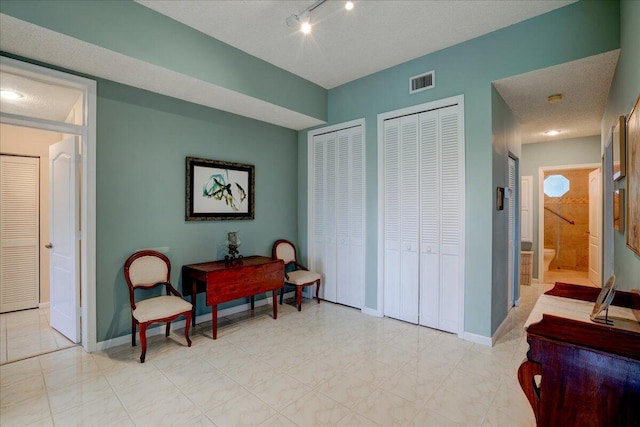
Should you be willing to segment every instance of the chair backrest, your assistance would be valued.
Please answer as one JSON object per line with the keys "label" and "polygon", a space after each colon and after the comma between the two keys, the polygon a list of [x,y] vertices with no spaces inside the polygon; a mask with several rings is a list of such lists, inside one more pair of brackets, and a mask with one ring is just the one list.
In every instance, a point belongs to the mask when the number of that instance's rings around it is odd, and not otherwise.
{"label": "chair backrest", "polygon": [[169,259],[163,254],[152,250],[142,250],[131,255],[125,262],[124,272],[127,283],[131,290],[137,287],[149,288],[161,284],[170,283],[170,273],[171,267]]}
{"label": "chair backrest", "polygon": [[284,239],[280,239],[275,242],[273,246],[273,258],[284,260],[285,266],[292,262],[297,262],[296,251],[295,246],[290,242]]}

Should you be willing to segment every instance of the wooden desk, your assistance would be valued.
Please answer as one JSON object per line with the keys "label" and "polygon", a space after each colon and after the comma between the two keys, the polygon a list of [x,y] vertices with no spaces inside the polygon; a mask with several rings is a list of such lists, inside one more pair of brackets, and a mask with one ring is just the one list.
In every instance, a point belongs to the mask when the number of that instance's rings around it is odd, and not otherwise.
{"label": "wooden desk", "polygon": [[[556,283],[554,288],[541,296],[526,323],[527,339],[530,346],[526,359],[519,367],[518,380],[533,409],[538,426],[579,426],[583,427],[622,426],[640,426],[640,325],[636,316],[640,307],[640,294],[617,291],[608,316],[614,320],[614,325],[597,324],[588,319],[600,289],[560,283]],[[535,378],[538,374],[542,380],[538,383]]]}
{"label": "wooden desk", "polygon": [[191,295],[192,306],[192,323],[195,327],[196,296],[198,292],[206,292],[206,305],[212,306],[213,339],[217,339],[217,304],[251,296],[251,308],[254,309],[254,295],[271,291],[273,298],[273,318],[277,320],[277,290],[284,286],[284,261],[260,256],[251,256],[242,259],[241,263],[228,264],[224,261],[216,261],[182,266],[183,280],[185,284],[191,283],[191,287],[183,285],[183,295]]}

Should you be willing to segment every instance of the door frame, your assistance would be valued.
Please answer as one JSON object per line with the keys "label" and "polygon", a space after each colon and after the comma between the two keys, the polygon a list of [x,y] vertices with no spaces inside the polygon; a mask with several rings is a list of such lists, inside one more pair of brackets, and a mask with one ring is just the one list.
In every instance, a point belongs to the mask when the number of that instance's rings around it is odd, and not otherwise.
{"label": "door frame", "polygon": [[[507,313],[514,307],[519,306],[519,287],[520,265],[520,214],[520,182],[519,159],[515,154],[509,151],[507,161],[513,160],[514,164],[514,186],[513,190],[509,196],[510,200],[513,200],[513,229],[511,230],[513,239],[512,256],[512,266],[511,285],[507,290],[508,302]],[[509,165],[507,162],[507,183],[508,181]],[[511,292],[511,299],[509,299],[509,292]]]}
{"label": "door frame", "polygon": [[97,81],[17,60],[0,55],[0,69],[46,83],[71,88],[82,92],[84,97],[83,120],[84,125],[79,125],[0,112],[0,123],[4,124],[57,132],[81,137],[81,164],[80,219],[82,226],[80,232],[81,247],[80,254],[81,330],[81,342],[85,351],[92,352],[97,349],[96,294],[96,145]]}
{"label": "door frame", "polygon": [[[562,170],[597,168],[600,170],[601,178],[602,181],[602,165],[599,163],[581,163],[583,164],[578,164],[551,166],[543,166],[538,168],[538,196],[537,200],[538,206],[538,218],[537,222],[538,228],[538,246],[537,250],[538,262],[538,283],[544,283],[544,264],[543,260],[544,250],[544,193],[543,189],[544,183],[544,173],[549,171]],[[602,258],[602,241],[599,250],[599,257]]]}

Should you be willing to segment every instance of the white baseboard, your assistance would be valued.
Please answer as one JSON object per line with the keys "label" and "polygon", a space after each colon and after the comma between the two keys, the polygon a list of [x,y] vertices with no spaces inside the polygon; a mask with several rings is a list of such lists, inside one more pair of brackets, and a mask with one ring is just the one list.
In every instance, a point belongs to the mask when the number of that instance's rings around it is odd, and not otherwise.
{"label": "white baseboard", "polygon": [[[131,342],[131,336],[129,332],[128,334],[107,340],[98,342],[96,346],[96,351],[101,351]],[[223,317],[245,311],[250,310],[250,303],[244,303],[218,311],[218,318]],[[163,334],[165,330],[164,327],[156,327],[147,330],[147,337]],[[211,313],[207,313],[196,316],[196,325],[204,322],[211,321]],[[185,328],[185,319],[184,319],[171,323],[171,330],[175,330]],[[255,307],[273,303],[272,302],[272,297],[267,297],[267,298],[255,301]],[[289,292],[284,294],[285,298],[295,296],[295,292]]]}
{"label": "white baseboard", "polygon": [[462,339],[479,344],[488,346],[492,346],[492,338],[468,332],[464,332],[462,336]]}
{"label": "white baseboard", "polygon": [[493,346],[502,335],[509,329],[510,325],[511,310],[509,313],[500,325],[492,336],[491,339],[491,344],[489,345]]}
{"label": "white baseboard", "polygon": [[50,306],[50,302],[40,302],[38,308],[40,309],[49,308]]}
{"label": "white baseboard", "polygon": [[363,307],[361,310],[362,313],[368,315],[376,317],[383,317],[382,313],[379,310],[366,307]]}

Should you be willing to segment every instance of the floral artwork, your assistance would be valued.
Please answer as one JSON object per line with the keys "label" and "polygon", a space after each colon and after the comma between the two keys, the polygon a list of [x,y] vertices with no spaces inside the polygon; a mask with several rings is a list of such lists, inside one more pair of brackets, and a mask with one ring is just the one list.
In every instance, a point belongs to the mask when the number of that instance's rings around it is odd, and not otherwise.
{"label": "floral artwork", "polygon": [[254,175],[255,167],[250,165],[197,158],[187,157],[186,221],[211,220],[254,219]]}

